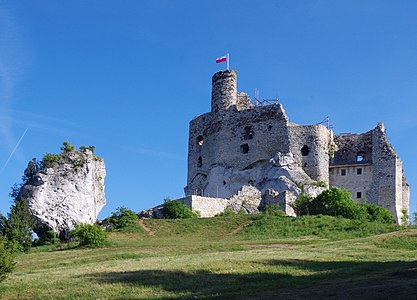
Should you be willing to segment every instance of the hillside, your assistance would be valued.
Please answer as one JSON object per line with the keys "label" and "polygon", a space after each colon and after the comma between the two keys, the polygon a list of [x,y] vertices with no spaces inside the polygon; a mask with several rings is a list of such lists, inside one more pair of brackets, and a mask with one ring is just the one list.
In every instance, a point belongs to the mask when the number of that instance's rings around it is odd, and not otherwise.
{"label": "hillside", "polygon": [[16,269],[1,286],[2,299],[210,299],[325,298],[370,298],[415,299],[417,282],[417,229],[405,230],[398,226],[363,223],[332,217],[313,217],[285,218],[257,215],[237,216],[187,220],[144,220],[125,230],[111,233],[109,246],[95,249],[80,249],[73,245],[36,247],[30,254],[18,256]]}

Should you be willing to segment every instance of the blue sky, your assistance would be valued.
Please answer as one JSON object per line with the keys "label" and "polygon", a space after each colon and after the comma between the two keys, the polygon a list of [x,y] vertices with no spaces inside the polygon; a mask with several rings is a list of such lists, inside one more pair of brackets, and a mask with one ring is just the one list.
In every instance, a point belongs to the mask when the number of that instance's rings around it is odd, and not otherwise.
{"label": "blue sky", "polygon": [[[241,1],[92,1],[0,1],[0,168],[0,211],[6,214],[10,205],[8,194],[12,185],[20,181],[28,161],[34,157],[39,159],[47,152],[58,152],[63,141],[68,140],[78,146],[83,144],[96,146],[96,154],[104,158],[107,168],[106,186],[107,204],[99,216],[104,218],[121,205],[137,211],[160,204],[166,196],[173,198],[182,196],[186,178],[188,123],[194,116],[210,111],[211,75],[225,66],[215,64],[215,58],[230,52],[231,68],[238,70],[238,89],[253,97],[255,87],[259,89],[261,98],[279,98],[292,122],[303,124],[317,123],[329,116],[336,132],[365,132],[375,127],[378,121],[384,121],[391,142],[403,161],[406,175],[412,190],[411,210],[416,211],[417,161],[415,156],[417,149],[417,1]],[[7,159],[27,127],[27,133],[6,166]]]}

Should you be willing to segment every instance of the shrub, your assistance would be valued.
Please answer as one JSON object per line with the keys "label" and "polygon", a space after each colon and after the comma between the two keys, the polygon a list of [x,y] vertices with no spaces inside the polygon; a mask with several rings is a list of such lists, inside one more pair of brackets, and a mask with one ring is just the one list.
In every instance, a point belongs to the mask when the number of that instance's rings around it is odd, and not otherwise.
{"label": "shrub", "polygon": [[59,155],[54,154],[50,153],[46,153],[43,157],[41,164],[41,168],[44,169],[50,168],[52,167],[61,160],[61,156]]}
{"label": "shrub", "polygon": [[278,204],[273,204],[271,205],[267,205],[264,212],[266,215],[277,216],[281,217],[286,216],[285,212],[281,210]]}
{"label": "shrub", "polygon": [[223,216],[227,216],[225,217],[229,216],[236,215],[236,214],[229,206],[225,208],[223,212],[220,213],[215,215],[215,217]]}
{"label": "shrub", "polygon": [[294,209],[295,211],[298,216],[305,215],[310,215],[310,203],[313,199],[312,197],[306,194],[302,193],[297,197],[296,201],[295,199]]}
{"label": "shrub", "polygon": [[4,280],[7,276],[13,269],[15,265],[14,258],[14,249],[15,251],[13,244],[6,239],[6,238],[1,235],[0,236],[0,282]]}
{"label": "shrub", "polygon": [[39,236],[39,240],[37,243],[37,245],[50,245],[57,244],[60,240],[54,230],[50,230],[41,236],[37,235]]}
{"label": "shrub", "polygon": [[366,210],[367,214],[367,219],[372,222],[379,222],[388,224],[392,224],[395,223],[394,217],[393,216],[391,212],[384,208],[380,206],[373,204],[366,204],[366,203],[361,206]]}
{"label": "shrub", "polygon": [[108,237],[107,233],[99,226],[95,224],[92,225],[88,224],[81,224],[76,226],[76,228],[71,232],[71,236],[76,238],[79,242],[79,246],[96,247],[105,245]]}
{"label": "shrub", "polygon": [[174,200],[166,199],[163,207],[164,217],[168,219],[180,219],[193,218],[197,218],[198,214],[192,211],[184,204],[183,204],[178,200]]}
{"label": "shrub", "polygon": [[118,229],[126,227],[133,224],[138,218],[137,214],[131,210],[130,210],[125,207],[117,207],[116,212],[112,212],[112,214],[107,220],[112,226],[113,228]]}
{"label": "shrub", "polygon": [[406,209],[402,209],[401,212],[403,214],[401,218],[401,225],[409,225],[409,217],[408,210]]}
{"label": "shrub", "polygon": [[333,187],[329,189],[324,191],[319,195],[311,200],[303,196],[300,200],[296,201],[296,206],[299,206],[298,210],[301,215],[307,214],[316,215],[322,214],[324,215],[339,216],[350,219],[366,219],[366,213],[357,202],[352,199],[350,193],[346,190],[340,189],[336,187]]}

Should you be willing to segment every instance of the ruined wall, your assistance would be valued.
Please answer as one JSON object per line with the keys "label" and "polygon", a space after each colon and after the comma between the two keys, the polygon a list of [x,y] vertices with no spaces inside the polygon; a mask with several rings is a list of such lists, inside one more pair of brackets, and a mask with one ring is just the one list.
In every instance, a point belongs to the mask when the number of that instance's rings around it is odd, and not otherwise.
{"label": "ruined wall", "polygon": [[373,174],[372,165],[368,164],[364,164],[360,165],[350,165],[330,166],[330,186],[336,186],[340,188],[348,190],[351,194],[352,198],[358,201],[365,200],[369,203],[376,203],[376,199],[372,193],[369,193],[370,187],[372,183],[373,178]]}
{"label": "ruined wall", "polygon": [[261,106],[239,111],[233,107],[219,114],[207,113],[191,121],[189,135],[188,176],[188,185],[185,190],[186,195],[194,194],[203,195],[217,196],[217,191],[203,192],[205,188],[205,180],[209,170],[216,166],[225,166],[240,169],[250,168],[254,164],[261,161],[267,161],[278,152],[287,153],[289,148],[288,142],[287,117],[281,105],[273,105],[269,106]]}
{"label": "ruined wall", "polygon": [[201,217],[212,217],[224,211],[228,204],[228,200],[221,198],[203,197],[201,196],[191,195],[177,200],[186,205],[193,211],[199,213]]}
{"label": "ruined wall", "polygon": [[409,188],[403,173],[402,163],[386,136],[384,125],[382,123],[378,123],[376,128],[368,132],[361,134],[349,134],[336,136],[334,139],[338,149],[330,163],[330,185],[335,186],[349,190],[354,199],[364,199],[369,203],[380,205],[386,208],[392,212],[397,222],[401,219],[403,209],[409,209]]}
{"label": "ruined wall", "polygon": [[329,184],[329,145],[331,141],[331,133],[324,125],[316,125],[302,126],[295,124],[291,124],[288,128],[289,134],[289,142],[290,152],[293,153],[295,160],[300,163],[303,169],[313,180],[326,182],[324,183]]}

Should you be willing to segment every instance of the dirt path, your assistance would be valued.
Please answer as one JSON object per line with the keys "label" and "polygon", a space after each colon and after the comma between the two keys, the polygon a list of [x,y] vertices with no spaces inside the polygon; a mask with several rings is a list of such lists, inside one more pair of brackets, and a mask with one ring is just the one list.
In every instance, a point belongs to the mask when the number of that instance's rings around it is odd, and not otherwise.
{"label": "dirt path", "polygon": [[252,221],[249,222],[245,224],[243,224],[238,227],[231,232],[226,235],[228,236],[233,236],[240,232],[241,231],[246,227],[252,223],[254,222]]}
{"label": "dirt path", "polygon": [[156,233],[144,224],[144,220],[143,219],[139,219],[139,224],[140,226],[145,232],[151,236],[154,236],[155,234]]}

